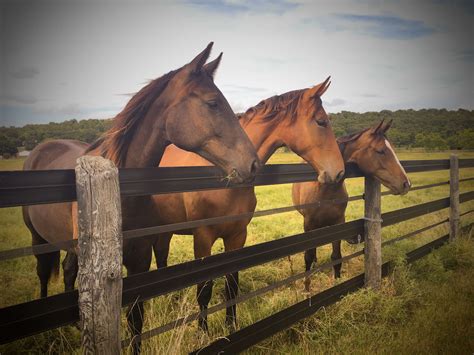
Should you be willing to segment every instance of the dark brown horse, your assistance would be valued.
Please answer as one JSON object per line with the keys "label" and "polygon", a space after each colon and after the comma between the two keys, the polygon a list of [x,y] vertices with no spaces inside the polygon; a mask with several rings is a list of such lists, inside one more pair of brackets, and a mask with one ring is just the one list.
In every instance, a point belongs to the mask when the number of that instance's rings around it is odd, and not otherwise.
{"label": "dark brown horse", "polygon": [[[392,122],[384,125],[383,121],[375,127],[367,129],[358,133],[338,138],[338,144],[346,166],[351,165],[357,166],[365,176],[371,176],[379,181],[390,190],[392,194],[398,195],[407,193],[411,185],[405,171],[401,165],[390,143],[385,135]],[[293,204],[307,204],[327,200],[347,201],[348,195],[344,181],[342,180],[336,184],[326,185],[314,182],[293,183]],[[345,212],[348,202],[343,203],[326,203],[322,206],[298,210],[304,217],[304,230],[308,231],[345,222]],[[310,270],[312,265],[316,262],[316,248],[305,251],[305,263],[306,271]],[[332,242],[332,260],[337,260],[341,258],[341,241]],[[334,266],[335,279],[340,277],[342,264],[338,264]],[[310,277],[305,279],[305,290],[310,291]],[[351,244],[359,242],[356,240],[348,240]]]}
{"label": "dark brown horse", "polygon": [[[264,100],[241,116],[240,123],[256,148],[261,162],[265,163],[278,147],[287,146],[304,159],[319,173],[319,182],[334,182],[342,178],[344,165],[327,115],[322,105],[321,97],[329,86],[329,79],[312,88],[294,91]],[[158,220],[160,224],[165,224],[253,212],[256,206],[256,199],[254,188],[203,191],[176,194],[157,195],[153,198],[159,212]],[[248,218],[233,222],[201,227],[186,231],[180,231],[179,234],[194,234],[194,257],[199,258],[211,255],[211,247],[219,237],[223,238],[226,251],[242,248],[245,244],[247,233],[247,226],[252,218]],[[174,146],[168,146],[159,166],[190,166],[211,165],[208,161],[192,153],[186,152]],[[166,266],[172,232],[157,236],[154,248],[158,268]],[[207,309],[212,293],[212,281],[198,285],[197,298],[201,310]],[[238,272],[226,276],[226,296],[228,300],[236,297],[238,290]],[[236,306],[227,308],[226,318],[227,324],[231,326],[236,325]],[[198,321],[201,328],[207,329],[207,317],[203,317]]]}
{"label": "dark brown horse", "polygon": [[[259,165],[255,149],[238,122],[226,99],[213,82],[213,75],[220,62],[221,56],[204,67],[212,46],[211,42],[208,47],[188,64],[151,82],[137,93],[114,119],[112,128],[100,139],[91,146],[81,142],[69,140],[58,140],[41,144],[33,150],[24,165],[24,170],[74,169],[77,158],[85,154],[103,156],[112,160],[119,168],[157,167],[166,147],[172,143],[186,150],[193,151],[211,161],[237,182],[252,180]],[[48,242],[52,244],[72,239],[76,233],[73,221],[75,203],[54,204],[23,207],[24,220],[31,232],[34,245]],[[127,230],[155,225],[156,221],[149,218],[154,207],[151,197],[126,198],[122,200],[123,229]],[[123,261],[129,275],[149,270],[152,246],[148,240],[124,241]],[[59,252],[37,255],[37,271],[41,284],[41,297],[47,296],[47,284],[52,272],[58,270]],[[140,332],[142,327],[143,306],[141,302],[128,316],[133,335]],[[72,289],[77,272],[77,260],[64,261],[66,290]],[[74,251],[70,250],[67,258],[76,259]]]}

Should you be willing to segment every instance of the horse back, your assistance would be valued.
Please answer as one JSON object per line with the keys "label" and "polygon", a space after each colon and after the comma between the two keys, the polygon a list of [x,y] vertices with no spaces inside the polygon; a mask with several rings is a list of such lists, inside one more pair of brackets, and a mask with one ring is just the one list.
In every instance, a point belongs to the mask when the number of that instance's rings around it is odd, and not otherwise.
{"label": "horse back", "polygon": [[81,156],[87,148],[89,144],[75,140],[55,140],[40,144],[32,150],[30,154],[24,163],[23,170],[46,170],[69,169],[74,169],[77,158]]}
{"label": "horse back", "polygon": [[[23,218],[26,225],[32,233],[32,236],[40,237],[50,243],[62,242],[73,238],[72,223],[72,202],[60,203],[25,206],[23,206]],[[39,144],[30,154],[24,163],[23,170],[45,170],[74,169],[77,158],[84,154],[84,152],[88,145],[82,142],[73,140],[57,140]]]}

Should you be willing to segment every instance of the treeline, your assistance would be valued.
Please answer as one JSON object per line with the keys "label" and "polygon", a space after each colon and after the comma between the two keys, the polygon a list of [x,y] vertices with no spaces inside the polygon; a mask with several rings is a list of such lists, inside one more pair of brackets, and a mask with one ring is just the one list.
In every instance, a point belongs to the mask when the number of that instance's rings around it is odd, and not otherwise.
{"label": "treeline", "polygon": [[[331,114],[332,123],[336,136],[340,136],[356,132],[370,126],[383,119],[389,120],[393,118],[394,122],[388,134],[392,142],[399,147],[419,147],[433,150],[452,149],[474,149],[474,111],[460,109],[456,111],[450,111],[443,109],[423,109],[421,110],[405,110],[358,113],[343,111],[339,113]],[[31,150],[39,143],[53,139],[74,139],[91,143],[110,127],[111,120],[90,119],[78,121],[74,119],[59,123],[37,124],[30,124],[23,127],[0,127],[0,154],[6,154],[13,155],[17,153],[19,147],[23,147],[27,150]]]}
{"label": "treeline", "polygon": [[450,111],[443,109],[433,109],[411,110],[384,111],[378,112],[357,113],[345,111],[331,115],[333,128],[337,136],[353,133],[370,126],[383,119],[388,120],[393,119],[393,124],[387,135],[396,147],[419,147],[432,150],[455,149],[474,149],[474,111],[460,109],[456,111]]}
{"label": "treeline", "polygon": [[0,127],[0,154],[13,155],[17,153],[20,146],[27,150],[31,150],[38,144],[49,140],[58,139],[74,139],[86,142],[91,143],[110,127],[111,123],[110,119],[105,120],[101,119],[90,119],[78,121],[74,119],[58,123],[51,122],[47,124],[30,124],[23,127]]}

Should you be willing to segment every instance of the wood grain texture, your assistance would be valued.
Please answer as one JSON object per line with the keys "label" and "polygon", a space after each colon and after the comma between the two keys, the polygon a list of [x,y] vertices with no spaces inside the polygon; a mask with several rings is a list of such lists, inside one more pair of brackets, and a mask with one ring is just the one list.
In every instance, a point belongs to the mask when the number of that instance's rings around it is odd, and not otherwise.
{"label": "wood grain texture", "polygon": [[450,157],[450,206],[449,229],[449,240],[452,241],[456,239],[459,234],[460,207],[459,196],[459,161],[457,155],[452,154]]}
{"label": "wood grain texture", "polygon": [[83,354],[120,354],[120,323],[122,288],[122,223],[119,186],[118,171],[112,162],[101,157],[85,156],[77,159],[76,174],[76,179],[78,214],[78,259],[79,263],[78,280],[80,316],[81,321]]}
{"label": "wood grain texture", "polygon": [[366,220],[365,221],[365,229],[364,234],[365,246],[364,250],[365,256],[365,286],[377,289],[380,288],[381,282],[382,251],[381,250],[381,189],[380,182],[370,177],[365,177],[365,199],[364,211]]}

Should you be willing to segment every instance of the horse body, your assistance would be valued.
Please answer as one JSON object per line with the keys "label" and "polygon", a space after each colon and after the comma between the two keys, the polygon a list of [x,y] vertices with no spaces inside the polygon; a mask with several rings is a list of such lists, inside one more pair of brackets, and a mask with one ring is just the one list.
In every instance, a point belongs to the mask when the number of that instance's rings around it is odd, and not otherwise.
{"label": "horse body", "polygon": [[[336,180],[342,176],[341,157],[325,112],[321,105],[320,97],[329,85],[327,80],[314,88],[285,94],[265,100],[241,116],[239,120],[255,147],[260,160],[264,164],[278,147],[285,145],[291,147],[294,152],[301,156],[316,169],[322,182]],[[160,195],[153,196],[157,209],[159,224],[166,224],[254,212],[257,203],[254,188],[242,188]],[[242,220],[195,228],[191,231],[179,231],[175,234],[187,234],[191,232],[194,236],[194,257],[199,258],[211,255],[211,247],[218,238],[222,238],[226,251],[242,248],[245,244],[247,233],[247,226],[252,218],[241,219]],[[183,151],[174,146],[168,146],[159,167],[170,166],[200,166],[211,165],[208,161],[192,153]],[[154,248],[158,268],[166,266],[172,232],[157,236]],[[202,311],[207,308],[212,292],[212,281],[197,286],[198,302]],[[232,300],[238,293],[238,273],[226,276],[226,298]],[[236,310],[234,306],[227,309],[227,323],[233,326],[236,322]],[[201,317],[198,322],[202,328],[207,329],[207,317]],[[307,91],[313,91],[318,96],[306,101]],[[317,120],[321,121],[318,125]]]}
{"label": "horse body", "polygon": [[[366,176],[372,176],[377,179],[394,194],[406,194],[410,187],[410,182],[393,149],[385,136],[386,131],[390,128],[391,122],[385,125],[382,121],[377,127],[344,137],[338,139],[339,146],[346,166],[350,164],[357,166]],[[312,181],[293,184],[292,195],[294,205],[315,203],[321,201],[322,205],[298,210],[304,217],[304,232],[345,222],[345,212],[347,205],[348,194],[344,180],[332,185],[325,185]],[[305,265],[306,271],[310,270],[312,265],[317,262],[316,248],[305,251]],[[341,241],[332,242],[332,249],[331,260],[337,260],[341,258]],[[335,279],[340,277],[342,264],[335,264],[334,269]],[[305,288],[309,293],[310,287],[310,278],[305,278]],[[360,240],[352,239],[347,241],[355,245]]]}
{"label": "horse body", "polygon": [[[46,208],[42,205],[23,206],[23,214],[28,220],[27,224],[34,227],[35,231],[41,236],[48,236],[48,241],[53,244],[59,242],[70,239],[73,234],[72,221],[72,203],[59,203],[50,205]],[[33,150],[24,163],[24,170],[44,170],[67,169],[74,169],[76,159],[82,155],[89,146],[85,143],[74,140],[56,140],[41,144]]]}
{"label": "horse body", "polygon": [[[213,75],[220,62],[221,56],[204,66],[212,47],[211,42],[204,51],[183,67],[152,81],[133,96],[122,111],[114,118],[112,128],[90,146],[82,142],[63,140],[44,143],[34,149],[25,163],[23,170],[74,169],[77,158],[85,154],[103,156],[111,160],[120,168],[154,167],[158,165],[165,149],[171,143],[204,156],[215,164],[227,175],[232,176],[234,182],[252,181],[259,164],[255,150],[239,124],[226,99],[214,84]],[[76,235],[74,219],[77,212],[77,203],[61,203],[24,207],[24,220],[31,232],[33,244],[54,243],[70,240]],[[122,225],[124,230],[147,227],[154,224],[154,207],[151,196],[122,198]],[[129,275],[149,270],[151,259],[151,243],[144,239],[123,242],[123,262]],[[47,284],[52,272],[56,272],[59,262],[59,252],[37,255],[37,272],[41,282],[41,297],[47,296]],[[71,249],[64,262],[66,291],[72,289],[77,273],[77,258]],[[142,326],[143,303],[139,302],[129,313],[129,323],[133,335],[140,333]],[[139,351],[140,344],[138,342],[134,350]]]}

